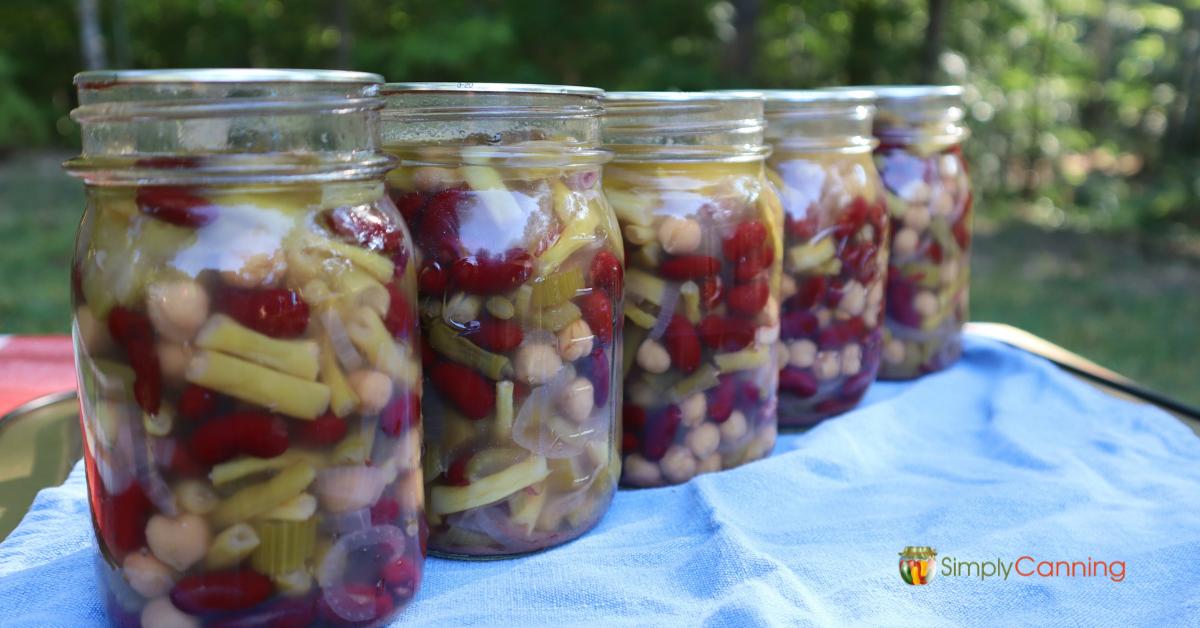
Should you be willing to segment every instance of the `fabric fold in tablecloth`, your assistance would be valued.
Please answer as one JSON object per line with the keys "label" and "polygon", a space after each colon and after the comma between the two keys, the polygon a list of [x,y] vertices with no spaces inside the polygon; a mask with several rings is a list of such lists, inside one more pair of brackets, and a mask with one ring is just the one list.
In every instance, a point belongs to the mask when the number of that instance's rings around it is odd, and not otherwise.
{"label": "fabric fold in tablecloth", "polygon": [[[803,434],[783,434],[772,458],[671,488],[621,492],[598,528],[567,546],[516,560],[475,563],[430,559],[422,591],[397,625],[602,626],[704,626],[886,624],[894,625],[1017,624],[1200,625],[1200,439],[1177,420],[1155,409],[1109,397],[1036,358],[989,341],[969,340],[964,361],[950,370],[909,384],[877,384],[862,408]],[[91,562],[93,551],[80,468],[65,485],[43,492],[20,527],[0,547],[0,607],[6,627],[99,625],[103,616]],[[1104,577],[945,576],[943,561],[1012,562],[1025,555],[1036,561],[1123,561],[1126,575],[1120,583]],[[908,545],[931,545],[940,552],[932,584],[907,586],[898,575],[898,553]]]}

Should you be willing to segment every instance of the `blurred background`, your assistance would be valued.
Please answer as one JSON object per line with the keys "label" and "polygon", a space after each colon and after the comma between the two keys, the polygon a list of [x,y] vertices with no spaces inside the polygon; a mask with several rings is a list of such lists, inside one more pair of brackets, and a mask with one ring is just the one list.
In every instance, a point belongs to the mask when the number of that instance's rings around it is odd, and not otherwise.
{"label": "blurred background", "polygon": [[239,66],[359,69],[382,73],[391,80],[502,81],[586,84],[611,89],[806,87],[839,84],[950,82],[965,85],[979,236],[974,254],[973,319],[1005,322],[1024,328],[1179,398],[1200,404],[1200,337],[1195,328],[1200,321],[1200,1],[1050,0],[639,0],[475,0],[287,0],[41,0],[0,2],[0,333],[64,333],[69,327],[67,270],[81,206],[81,186],[61,173],[58,163],[78,149],[77,128],[67,115],[73,104],[72,75],[82,69]]}

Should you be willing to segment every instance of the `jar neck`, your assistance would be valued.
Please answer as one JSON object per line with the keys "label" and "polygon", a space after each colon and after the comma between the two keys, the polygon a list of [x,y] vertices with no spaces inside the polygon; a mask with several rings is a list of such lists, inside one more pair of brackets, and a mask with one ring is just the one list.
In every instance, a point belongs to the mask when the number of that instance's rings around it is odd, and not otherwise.
{"label": "jar neck", "polygon": [[610,154],[600,149],[601,90],[566,86],[456,83],[425,83],[421,84],[387,84],[383,90],[382,135],[385,148],[400,157],[403,165],[438,165],[563,166],[605,163]]}
{"label": "jar neck", "polygon": [[794,107],[775,109],[769,108],[767,114],[767,138],[777,152],[815,152],[860,153],[870,152],[877,143],[872,134],[872,122],[874,107],[867,105],[844,106],[816,104],[799,108]]}
{"label": "jar neck", "polygon": [[918,145],[941,149],[962,143],[969,135],[969,130],[963,125],[964,113],[961,89],[953,86],[899,86],[877,88],[878,108],[874,123],[874,133],[883,146],[905,146]]}
{"label": "jar neck", "polygon": [[[251,183],[279,180],[317,180],[361,179],[383,176],[392,161],[379,151],[379,111],[384,103],[377,97],[378,84],[365,80],[347,80],[355,74],[287,71],[251,77],[256,80],[228,80],[228,75],[214,75],[215,71],[180,71],[178,79],[167,72],[138,74],[123,79],[119,72],[109,81],[89,80],[88,73],[77,79],[80,106],[70,114],[81,126],[82,154],[66,163],[68,171],[95,185],[209,183],[218,184]],[[309,80],[287,80],[291,77],[316,77]],[[245,71],[223,71],[235,76]],[[319,78],[331,74],[336,80]]]}
{"label": "jar neck", "polygon": [[608,94],[605,101],[604,145],[614,151],[614,161],[752,161],[764,159],[771,151],[764,143],[763,97],[713,93],[627,92]]}

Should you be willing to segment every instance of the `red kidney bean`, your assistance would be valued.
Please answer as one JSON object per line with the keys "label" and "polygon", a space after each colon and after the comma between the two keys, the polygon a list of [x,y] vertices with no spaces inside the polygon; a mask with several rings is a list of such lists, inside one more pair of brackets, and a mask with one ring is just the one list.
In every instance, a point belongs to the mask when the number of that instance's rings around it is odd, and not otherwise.
{"label": "red kidney bean", "polygon": [[450,269],[451,281],[459,288],[469,293],[483,295],[501,294],[512,291],[527,281],[533,271],[533,257],[525,249],[512,249],[499,258],[482,254],[460,258],[454,262]]}
{"label": "red kidney bean", "polygon": [[385,496],[379,499],[370,509],[370,512],[372,525],[393,524],[400,515],[401,509],[399,502],[392,498]]}
{"label": "red kidney bean", "polygon": [[211,414],[216,410],[219,399],[219,394],[209,389],[190,383],[180,394],[177,410],[180,417],[189,420],[198,420]]}
{"label": "red kidney bean", "polygon": [[664,344],[674,366],[686,374],[692,373],[700,365],[702,352],[696,329],[683,315],[675,314],[668,323],[663,338]]}
{"label": "red kidney bean", "polygon": [[785,219],[785,230],[790,238],[800,241],[807,241],[811,239],[815,236],[819,226],[819,217],[815,212],[809,211],[804,217],[797,219],[789,215]]}
{"label": "red kidney bean", "polygon": [[403,233],[385,216],[373,208],[353,207],[344,206],[329,210],[322,216],[327,227],[337,235],[364,248],[385,253],[395,253],[403,248]]}
{"label": "red kidney bean", "polygon": [[248,455],[264,458],[279,456],[286,451],[289,445],[287,424],[281,417],[257,410],[241,410],[211,419],[198,427],[191,436],[190,449],[196,460],[202,464],[211,466],[230,459],[238,455]]}
{"label": "red kidney bean", "polygon": [[767,236],[767,231],[764,225],[758,220],[751,220],[738,225],[733,235],[722,243],[722,249],[726,259],[733,261],[750,255],[762,249]]}
{"label": "red kidney bean", "polygon": [[418,276],[418,289],[421,294],[433,296],[439,296],[444,295],[448,281],[448,274],[437,261],[426,260]]}
{"label": "red kidney bean", "polygon": [[110,550],[121,555],[138,550],[145,542],[144,529],[150,514],[152,505],[137,481],[120,493],[101,498],[101,507],[96,511],[100,517],[97,523],[102,537]]}
{"label": "red kidney bean", "polygon": [[310,308],[297,291],[288,289],[253,289],[226,287],[219,292],[216,301],[216,309],[228,315],[243,325],[268,336],[279,338],[290,338],[302,335],[307,328],[310,316]]}
{"label": "red kidney bean", "polygon": [[865,325],[860,317],[855,317],[839,323],[833,323],[819,331],[817,345],[822,349],[838,348],[861,337],[865,331]]}
{"label": "red kidney bean", "polygon": [[708,415],[715,423],[724,423],[733,412],[737,394],[737,381],[732,375],[720,376],[718,386],[709,391],[708,402]]}
{"label": "red kidney bean", "polygon": [[468,333],[466,337],[482,348],[495,352],[503,353],[511,351],[520,345],[524,337],[521,325],[517,321],[499,319],[489,315],[486,315],[480,319],[478,328]]}
{"label": "red kidney bean", "polygon": [[816,394],[819,386],[815,376],[809,370],[787,367],[780,372],[779,383],[780,390],[791,394],[803,399],[809,398]]}
{"label": "red kidney bean", "polygon": [[385,327],[394,338],[406,338],[411,334],[416,315],[413,306],[405,296],[398,285],[394,283],[389,283],[385,286],[389,295],[389,306],[383,321]]}
{"label": "red kidney bean", "polygon": [[431,368],[430,379],[443,397],[455,404],[466,417],[473,420],[479,420],[488,416],[495,407],[495,387],[479,373],[464,366],[450,362],[442,362]]}
{"label": "red kidney bean", "polygon": [[674,441],[677,431],[682,419],[681,409],[675,405],[669,405],[650,421],[642,431],[643,440],[641,450],[644,456],[651,461],[658,461],[664,456],[668,448]]}
{"label": "red kidney bean", "polygon": [[579,298],[578,303],[584,320],[589,326],[600,345],[607,345],[612,341],[613,323],[613,315],[612,304],[608,297],[602,292],[597,290],[592,290],[591,292]]}
{"label": "red kidney bean", "polygon": [[190,188],[177,186],[139,186],[136,191],[135,202],[141,212],[152,217],[177,226],[195,228],[205,226],[217,218],[217,208],[208,200],[194,193]]}
{"label": "red kidney bean", "polygon": [[859,230],[867,220],[871,208],[862,196],[856,196],[851,202],[840,214],[834,228],[834,236],[839,239],[848,238]]}
{"label": "red kidney bean", "polygon": [[674,257],[663,261],[659,268],[659,273],[665,278],[676,281],[683,281],[701,279],[715,275],[719,272],[721,264],[717,258],[709,256],[697,255],[685,255]]}
{"label": "red kidney bean", "polygon": [[434,194],[429,200],[422,212],[416,237],[417,243],[431,260],[449,263],[459,256],[461,245],[458,234],[459,226],[458,205],[466,195],[464,189],[452,188]]}
{"label": "red kidney bean", "polygon": [[397,392],[382,411],[380,417],[380,429],[389,436],[394,437],[398,436],[403,432],[417,423],[420,416],[420,399],[411,391]]}
{"label": "red kidney bean", "polygon": [[827,284],[827,280],[825,276],[819,275],[810,276],[798,285],[797,293],[790,298],[789,309],[810,309],[823,299]]}
{"label": "red kidney bean", "polygon": [[338,417],[331,412],[328,412],[312,421],[294,421],[296,440],[302,443],[316,446],[333,444],[341,440],[349,430],[346,421]]}
{"label": "red kidney bean", "polygon": [[723,295],[723,283],[720,276],[715,275],[704,280],[700,287],[700,294],[702,303],[706,309],[713,309],[719,304]]}
{"label": "red kidney bean", "polygon": [[756,281],[736,286],[728,292],[727,303],[732,311],[748,316],[752,316],[760,312],[765,306],[770,295],[769,286],[766,281]]}
{"label": "red kidney bean", "polygon": [[245,614],[216,620],[211,626],[215,628],[256,628],[260,627],[279,628],[304,628],[313,624],[316,619],[316,597],[311,595],[296,599],[285,598]]}
{"label": "red kidney bean", "polygon": [[159,411],[161,400],[162,376],[154,343],[154,331],[151,323],[146,315],[118,305],[111,310],[107,321],[110,334],[113,338],[125,351],[135,378],[133,389],[135,399],[141,408],[148,413],[155,414]]}
{"label": "red kidney bean", "polygon": [[170,599],[175,606],[184,612],[195,615],[243,610],[254,606],[266,600],[272,593],[274,588],[270,579],[266,576],[247,569],[219,572],[209,572],[185,577],[175,584],[170,593]]}
{"label": "red kidney bean", "polygon": [[740,283],[748,282],[754,279],[761,273],[768,269],[774,261],[774,248],[770,246],[764,246],[739,259],[735,266],[734,276],[736,281]]}
{"label": "red kidney bean", "polygon": [[914,328],[920,328],[922,321],[922,316],[913,309],[913,303],[917,290],[914,284],[904,279],[896,269],[892,269],[889,273],[887,284],[887,315],[904,326]]}
{"label": "red kidney bean", "polygon": [[723,317],[719,315],[709,315],[701,321],[698,330],[701,338],[705,344],[714,349],[726,351],[734,351],[744,348],[754,340],[755,328],[752,322],[744,318],[728,317]]}
{"label": "red kidney bean", "polygon": [[410,559],[401,557],[393,560],[382,567],[381,572],[381,577],[388,586],[394,589],[406,589],[410,591],[416,586],[420,575],[420,568]]}
{"label": "red kidney bean", "polygon": [[590,268],[589,275],[592,286],[604,289],[611,296],[622,294],[623,286],[623,267],[620,261],[611,251],[601,250],[594,257]]}
{"label": "red kidney bean", "polygon": [[781,339],[788,340],[811,337],[816,333],[819,323],[817,316],[812,312],[806,309],[789,311],[781,315]]}
{"label": "red kidney bean", "polygon": [[470,482],[467,472],[467,468],[474,453],[468,451],[453,459],[446,470],[444,484],[451,486],[468,486]]}
{"label": "red kidney bean", "polygon": [[607,402],[611,381],[611,376],[607,357],[602,347],[596,347],[590,355],[588,360],[582,364],[588,370],[586,374],[593,383],[594,403],[596,407],[603,407]]}
{"label": "red kidney bean", "polygon": [[428,199],[427,195],[421,192],[400,192],[388,187],[388,194],[412,233],[417,233],[421,214],[425,207]]}

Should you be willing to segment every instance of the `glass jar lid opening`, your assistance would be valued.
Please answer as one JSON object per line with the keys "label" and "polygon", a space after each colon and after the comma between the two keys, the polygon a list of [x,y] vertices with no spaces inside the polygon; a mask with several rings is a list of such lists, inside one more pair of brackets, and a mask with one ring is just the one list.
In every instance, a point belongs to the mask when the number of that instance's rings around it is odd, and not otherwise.
{"label": "glass jar lid opening", "polygon": [[749,159],[761,158],[770,152],[764,143],[765,120],[763,110],[763,97],[756,93],[688,92],[609,92],[605,97],[604,144],[616,152],[618,160],[629,160],[635,155],[642,159],[654,159],[655,147],[661,159],[703,159],[707,153],[738,156]]}

